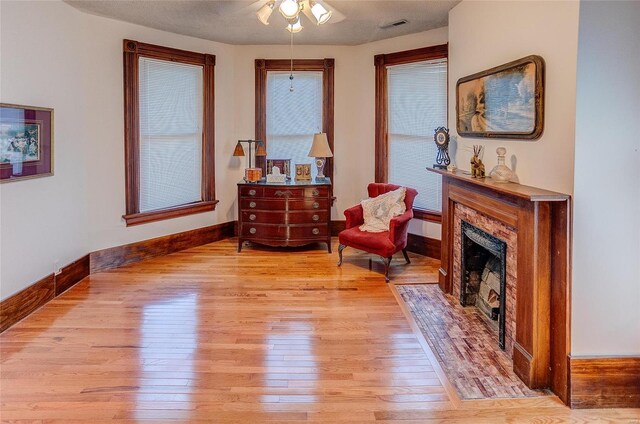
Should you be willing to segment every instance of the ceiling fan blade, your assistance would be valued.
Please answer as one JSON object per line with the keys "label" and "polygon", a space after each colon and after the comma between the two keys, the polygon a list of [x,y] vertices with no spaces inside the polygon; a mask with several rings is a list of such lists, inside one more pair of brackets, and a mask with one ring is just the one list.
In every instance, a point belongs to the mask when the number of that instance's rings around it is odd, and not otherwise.
{"label": "ceiling fan blade", "polygon": [[327,23],[337,23],[342,21],[347,18],[346,17],[345,15],[332,6],[326,2],[322,2],[325,7],[326,8],[332,12],[332,16],[331,17]]}
{"label": "ceiling fan blade", "polygon": [[234,10],[229,12],[229,15],[244,14],[256,13],[261,7],[270,1],[271,0],[258,0],[248,5],[239,7],[238,8]]}

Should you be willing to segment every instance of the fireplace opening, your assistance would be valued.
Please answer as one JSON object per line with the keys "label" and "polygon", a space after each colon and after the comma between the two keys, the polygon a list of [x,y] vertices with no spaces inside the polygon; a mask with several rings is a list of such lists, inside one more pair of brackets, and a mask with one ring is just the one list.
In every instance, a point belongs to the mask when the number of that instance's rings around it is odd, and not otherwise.
{"label": "fireplace opening", "polygon": [[506,242],[503,241],[463,220],[461,224],[462,245],[461,264],[462,268],[461,277],[460,303],[464,306],[475,306],[489,319],[487,320],[498,333],[499,346],[503,351],[505,347],[505,316],[506,294]]}

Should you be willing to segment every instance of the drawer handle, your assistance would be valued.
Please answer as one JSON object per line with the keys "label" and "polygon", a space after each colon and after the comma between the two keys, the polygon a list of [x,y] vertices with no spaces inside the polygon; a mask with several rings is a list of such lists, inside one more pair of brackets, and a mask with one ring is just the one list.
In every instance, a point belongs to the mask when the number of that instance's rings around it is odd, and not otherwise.
{"label": "drawer handle", "polygon": [[319,204],[318,202],[314,202],[312,206],[313,206],[314,209],[318,209],[320,205]]}
{"label": "drawer handle", "polygon": [[292,192],[288,190],[284,191],[279,190],[275,192],[275,195],[279,197],[283,197],[287,198],[293,195],[293,193]]}
{"label": "drawer handle", "polygon": [[256,219],[256,215],[255,214],[251,214],[249,217],[250,220],[253,221]]}
{"label": "drawer handle", "polygon": [[255,196],[256,194],[256,190],[252,189],[249,191],[249,195],[251,196]]}
{"label": "drawer handle", "polygon": [[256,228],[250,228],[249,232],[251,233],[249,234],[256,234],[257,231]]}
{"label": "drawer handle", "polygon": [[256,207],[256,203],[252,201],[253,202],[250,202],[249,206],[251,207],[249,208],[254,208]]}
{"label": "drawer handle", "polygon": [[320,190],[315,189],[312,191],[312,195],[314,196],[318,196],[320,194],[319,191]]}
{"label": "drawer handle", "polygon": [[320,231],[318,228],[314,228],[313,227],[312,232],[314,235],[318,235]]}
{"label": "drawer handle", "polygon": [[319,219],[319,215],[315,214],[312,217],[313,221],[318,221]]}

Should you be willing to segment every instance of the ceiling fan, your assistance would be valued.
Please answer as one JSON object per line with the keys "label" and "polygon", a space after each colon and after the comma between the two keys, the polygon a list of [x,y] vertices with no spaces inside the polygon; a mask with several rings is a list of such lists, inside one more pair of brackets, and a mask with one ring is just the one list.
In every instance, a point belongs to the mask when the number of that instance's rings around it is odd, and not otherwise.
{"label": "ceiling fan", "polygon": [[[342,21],[345,17],[344,15],[326,3],[314,0],[269,0],[257,10],[256,14],[260,22],[265,25],[269,25],[269,19],[276,6],[280,13],[288,23],[286,29],[292,33],[300,32],[303,28],[300,17],[301,13],[305,15],[310,21],[319,25],[323,25],[331,20],[331,23]],[[264,2],[263,0],[254,3],[254,6]]]}

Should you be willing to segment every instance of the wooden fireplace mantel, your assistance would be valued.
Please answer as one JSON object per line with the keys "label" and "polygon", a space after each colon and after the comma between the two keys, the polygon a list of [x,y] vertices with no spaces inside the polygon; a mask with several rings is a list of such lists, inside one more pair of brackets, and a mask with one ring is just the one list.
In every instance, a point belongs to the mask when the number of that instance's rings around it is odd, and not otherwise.
{"label": "wooden fireplace mantel", "polygon": [[429,171],[442,175],[442,220],[441,265],[438,284],[444,293],[452,294],[453,284],[460,282],[452,282],[453,256],[454,213],[456,204],[465,206],[514,229],[517,234],[516,327],[513,354],[514,371],[530,388],[551,388],[563,401],[567,402],[568,390],[567,360],[570,346],[569,316],[570,312],[568,295],[570,234],[569,229],[570,199],[569,195],[514,183],[499,183],[489,178],[474,178],[459,170],[451,172],[427,167]]}

